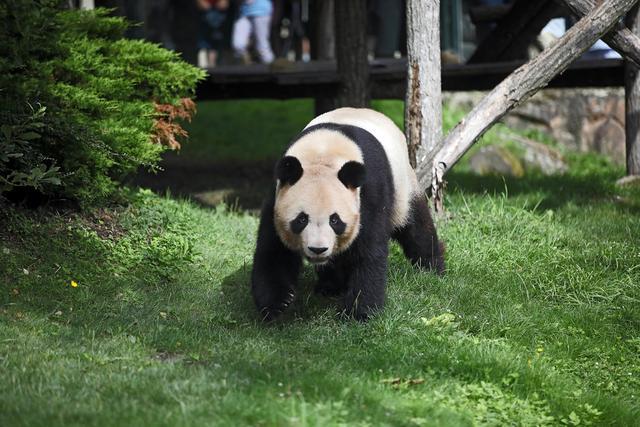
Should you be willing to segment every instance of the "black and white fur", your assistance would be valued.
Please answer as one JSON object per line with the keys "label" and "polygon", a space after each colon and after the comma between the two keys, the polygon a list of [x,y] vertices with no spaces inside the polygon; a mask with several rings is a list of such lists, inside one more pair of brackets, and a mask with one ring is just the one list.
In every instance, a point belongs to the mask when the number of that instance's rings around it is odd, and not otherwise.
{"label": "black and white fur", "polygon": [[276,167],[276,184],[262,210],[251,281],[253,298],[264,320],[271,320],[285,310],[292,301],[303,257],[315,266],[318,277],[317,291],[326,295],[344,294],[344,311],[362,321],[384,306],[389,238],[397,239],[411,263],[440,274],[444,272],[444,247],[438,239],[425,197],[419,189],[415,174],[409,163],[404,135],[387,116],[368,109],[341,108],[315,118],[292,143]]}

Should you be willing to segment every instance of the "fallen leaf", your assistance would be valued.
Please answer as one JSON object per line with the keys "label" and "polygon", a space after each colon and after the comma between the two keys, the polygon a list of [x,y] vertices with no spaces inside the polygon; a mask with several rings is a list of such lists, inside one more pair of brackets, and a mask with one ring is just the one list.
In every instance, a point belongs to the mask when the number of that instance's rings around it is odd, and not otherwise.
{"label": "fallen leaf", "polygon": [[421,384],[425,382],[424,378],[411,378],[404,380],[400,378],[389,378],[381,380],[382,384],[383,383],[389,384],[395,387],[404,387]]}

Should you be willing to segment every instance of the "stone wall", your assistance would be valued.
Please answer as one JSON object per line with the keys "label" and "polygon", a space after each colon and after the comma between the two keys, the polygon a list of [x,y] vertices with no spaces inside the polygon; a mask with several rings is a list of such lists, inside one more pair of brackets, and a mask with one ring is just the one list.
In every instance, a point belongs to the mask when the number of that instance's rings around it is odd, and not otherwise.
{"label": "stone wall", "polygon": [[[552,89],[541,91],[503,119],[505,123],[514,128],[537,128],[549,134],[559,142],[569,148],[583,152],[596,152],[606,155],[618,164],[625,164],[625,130],[624,125],[625,113],[624,90],[617,89],[576,89],[562,90]],[[479,92],[469,92],[465,93],[445,93],[444,98],[449,105],[467,110],[477,103],[484,94]]]}

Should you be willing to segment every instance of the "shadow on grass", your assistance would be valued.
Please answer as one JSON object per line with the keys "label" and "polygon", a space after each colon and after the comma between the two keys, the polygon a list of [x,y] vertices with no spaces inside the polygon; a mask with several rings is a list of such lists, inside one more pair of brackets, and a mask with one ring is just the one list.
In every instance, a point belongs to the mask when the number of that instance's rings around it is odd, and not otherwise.
{"label": "shadow on grass", "polygon": [[[145,256],[134,264],[118,264],[108,257],[109,247],[103,241],[79,232],[61,229],[51,233],[41,233],[29,246],[40,248],[39,255],[32,257],[33,251],[19,259],[17,264],[29,271],[24,281],[14,282],[16,294],[4,293],[0,299],[0,307],[9,307],[6,313],[12,318],[45,318],[66,329],[64,341],[75,342],[88,330],[93,330],[98,337],[108,337],[123,334],[139,337],[160,355],[180,353],[180,341],[183,348],[202,346],[202,330],[223,330],[233,334],[243,330],[242,335],[251,335],[251,331],[295,324],[301,327],[326,313],[325,320],[338,317],[339,299],[322,297],[314,293],[315,274],[310,267],[304,268],[299,281],[294,302],[278,321],[268,324],[263,324],[251,298],[250,287],[251,264],[243,265],[221,279],[206,279],[206,275],[192,272],[193,265],[186,261],[177,267],[161,265],[153,255]],[[78,288],[70,287],[71,279],[78,283]],[[279,338],[274,335],[274,345]],[[15,265],[6,269],[16,270]]]}
{"label": "shadow on grass", "polygon": [[[275,322],[264,324],[269,325],[285,324],[295,320],[305,322],[314,319],[323,314],[339,317],[338,307],[340,307],[341,297],[324,297],[315,293],[314,288],[316,281],[315,273],[312,268],[305,266],[299,279],[294,300],[290,307]],[[261,322],[260,316],[253,302],[250,289],[250,280],[252,265],[242,267],[225,277],[222,281],[222,289],[227,306],[231,309],[228,314],[240,313],[235,320],[242,321],[251,320]]]}
{"label": "shadow on grass", "polygon": [[157,173],[141,172],[131,179],[131,184],[150,189],[160,194],[171,194],[183,197],[187,197],[206,207],[210,207],[223,203],[238,209],[252,211],[259,210],[273,182],[273,173],[274,161],[269,160],[248,162],[203,162],[192,159],[182,159],[174,155],[166,158],[163,164],[164,170]]}
{"label": "shadow on grass", "polygon": [[618,176],[611,174],[606,176],[598,175],[590,175],[578,176],[566,174],[553,176],[533,175],[522,178],[495,176],[481,176],[468,172],[459,172],[453,171],[448,177],[448,187],[449,191],[473,194],[506,194],[510,196],[543,195],[537,208],[543,210],[550,209],[554,210],[562,207],[570,203],[580,206],[605,201],[614,201],[617,207],[634,214],[640,214],[640,205],[632,200],[616,197],[615,182]]}

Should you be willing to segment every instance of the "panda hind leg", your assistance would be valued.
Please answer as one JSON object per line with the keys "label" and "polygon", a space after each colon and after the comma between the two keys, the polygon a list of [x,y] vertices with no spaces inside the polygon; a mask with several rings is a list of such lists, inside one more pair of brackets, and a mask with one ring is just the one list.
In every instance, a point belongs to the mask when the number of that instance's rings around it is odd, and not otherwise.
{"label": "panda hind leg", "polygon": [[341,295],[345,293],[347,289],[347,278],[344,271],[339,266],[333,265],[323,265],[315,268],[316,274],[318,278],[314,291],[317,293],[326,297],[333,297]]}
{"label": "panda hind leg", "polygon": [[445,270],[445,264],[444,257],[445,247],[443,242],[439,241],[434,223],[430,213],[426,198],[421,195],[414,198],[411,202],[410,214],[407,224],[394,232],[393,238],[398,241],[402,248],[406,257],[415,265],[427,270],[435,271],[439,275],[443,274]]}

